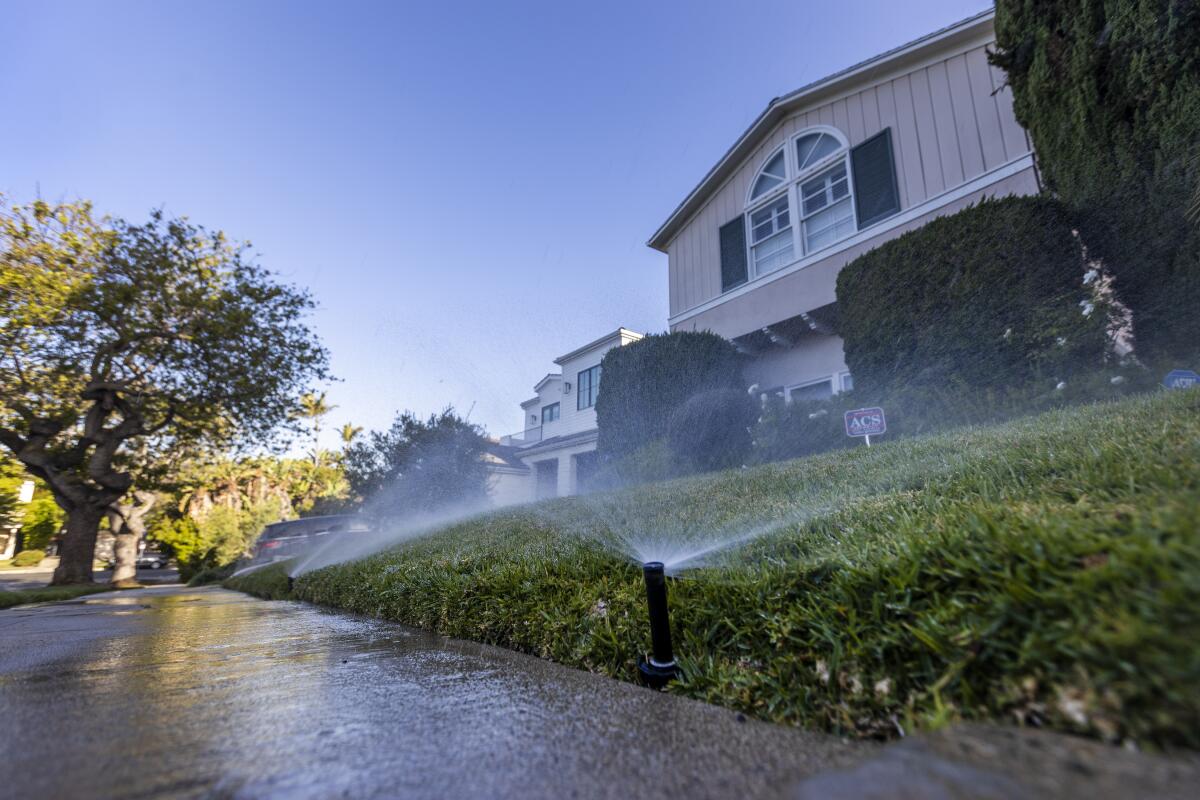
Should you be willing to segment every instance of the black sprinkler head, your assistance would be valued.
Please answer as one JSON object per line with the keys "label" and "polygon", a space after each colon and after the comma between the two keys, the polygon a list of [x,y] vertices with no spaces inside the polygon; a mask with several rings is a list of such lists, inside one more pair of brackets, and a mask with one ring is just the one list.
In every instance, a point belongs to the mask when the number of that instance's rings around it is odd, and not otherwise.
{"label": "black sprinkler head", "polygon": [[667,599],[667,591],[664,566],[661,562],[648,562],[643,565],[652,640],[651,658],[639,657],[638,667],[642,682],[651,688],[660,689],[677,676],[678,669],[673,656]]}
{"label": "black sprinkler head", "polygon": [[295,578],[289,575],[287,578],[287,586],[290,594],[294,589],[294,584]]}

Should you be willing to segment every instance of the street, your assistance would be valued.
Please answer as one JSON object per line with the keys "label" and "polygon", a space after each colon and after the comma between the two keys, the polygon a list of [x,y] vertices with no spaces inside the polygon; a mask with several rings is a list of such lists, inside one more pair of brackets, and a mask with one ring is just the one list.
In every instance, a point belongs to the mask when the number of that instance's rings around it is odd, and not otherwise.
{"label": "street", "polygon": [[332,613],[298,603],[266,602],[217,588],[164,587],[89,596],[73,602],[0,612],[0,740],[5,741],[5,793],[14,797],[313,797],[630,797],[639,795],[742,798],[786,796],[800,778],[873,752],[873,746],[738,718],[736,713],[487,646],[448,640],[385,622]]}

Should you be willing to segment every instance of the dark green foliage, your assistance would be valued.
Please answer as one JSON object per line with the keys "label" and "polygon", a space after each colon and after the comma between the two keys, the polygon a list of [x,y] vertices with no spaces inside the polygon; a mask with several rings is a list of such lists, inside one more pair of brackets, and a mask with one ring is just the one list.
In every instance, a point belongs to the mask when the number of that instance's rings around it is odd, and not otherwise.
{"label": "dark green foliage", "polygon": [[186,584],[190,587],[198,586],[221,582],[229,578],[234,571],[237,563],[231,563],[226,565],[205,567],[191,575]]}
{"label": "dark green foliage", "polygon": [[39,549],[26,549],[16,554],[11,560],[11,565],[15,567],[26,567],[37,566],[45,557],[44,551]]}
{"label": "dark green foliage", "polygon": [[768,534],[715,565],[671,583],[673,636],[684,677],[670,691],[742,710],[760,718],[867,736],[887,736],[956,719],[1012,720],[1138,744],[1200,746],[1200,389],[1068,409],[991,428],[971,429],[600,495],[562,500],[484,515],[370,558],[301,575],[289,595],[284,568],[275,566],[227,581],[228,586],[272,597],[294,597],[511,648],[627,680],[636,680],[636,658],[649,647],[642,578],[636,564],[600,543],[610,531],[722,529],[733,534],[774,519]]}
{"label": "dark green foliage", "polygon": [[670,451],[691,472],[701,472],[740,466],[745,462],[752,445],[750,429],[757,417],[756,403],[744,390],[725,388],[704,391],[690,397],[670,415],[667,436],[667,441]]}
{"label": "dark green foliage", "polygon": [[827,400],[818,400],[785,402],[782,398],[774,397],[768,399],[763,405],[759,419],[752,431],[755,461],[765,463],[796,458],[851,446],[858,443],[844,434],[843,415],[846,410],[859,407],[853,395],[841,394]]}
{"label": "dark green foliage", "polygon": [[[953,215],[936,219],[853,260],[838,275],[839,332],[844,340],[846,362],[854,376],[856,391],[864,397],[882,397],[899,387],[916,388],[960,384],[966,389],[1020,385],[1036,380],[1052,385],[1078,371],[1098,368],[1103,363],[1107,347],[1107,310],[1083,283],[1085,268],[1066,208],[1049,198],[1011,198],[984,201]],[[1090,316],[1081,312],[1083,301],[1097,304]]]}
{"label": "dark green foliage", "polygon": [[398,415],[389,430],[382,432],[373,431],[364,439],[354,442],[346,449],[344,457],[346,476],[354,492],[364,498],[373,513],[384,516],[407,516],[485,501],[487,493],[488,471],[482,457],[487,446],[482,429],[458,416],[451,407],[423,421],[410,412]]}
{"label": "dark green foliage", "polygon": [[1194,359],[1200,350],[1200,227],[1185,215],[1200,181],[1200,4],[1189,0],[998,0],[996,18],[998,52],[992,60],[1005,70],[1013,92],[1016,115],[1030,133],[1046,185],[1075,210],[1090,252],[1104,260],[1120,297],[1134,312],[1134,326],[1140,357]]}
{"label": "dark green foliage", "polygon": [[603,357],[601,390],[595,407],[599,432],[598,450],[604,460],[619,459],[666,435],[670,415],[694,395],[705,391],[726,388],[740,391],[746,389],[742,376],[743,358],[730,342],[711,332],[678,332],[666,334],[652,334],[635,343],[612,349]]}

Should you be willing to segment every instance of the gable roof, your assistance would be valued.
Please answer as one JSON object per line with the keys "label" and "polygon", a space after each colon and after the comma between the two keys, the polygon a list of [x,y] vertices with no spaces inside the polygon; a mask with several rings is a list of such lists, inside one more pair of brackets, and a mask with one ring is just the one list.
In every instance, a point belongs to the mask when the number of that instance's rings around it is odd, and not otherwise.
{"label": "gable roof", "polygon": [[683,226],[704,204],[709,196],[756,148],[760,139],[772,129],[788,114],[824,97],[838,93],[855,84],[868,82],[903,63],[920,59],[925,52],[936,46],[943,46],[970,39],[991,28],[995,10],[990,8],[975,15],[823,78],[770,101],[767,106],[650,238],[646,244],[662,253]]}

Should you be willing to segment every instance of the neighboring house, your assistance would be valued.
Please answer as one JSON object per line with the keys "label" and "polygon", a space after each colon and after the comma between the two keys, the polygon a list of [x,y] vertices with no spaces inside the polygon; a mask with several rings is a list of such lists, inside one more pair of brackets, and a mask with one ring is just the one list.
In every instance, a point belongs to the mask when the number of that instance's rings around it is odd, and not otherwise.
{"label": "neighboring house", "polygon": [[600,361],[608,350],[640,340],[644,335],[623,328],[619,329],[554,360],[561,372],[548,374],[534,386],[535,396],[521,403],[525,428],[519,433],[501,438],[490,448],[487,458],[492,478],[490,488],[493,504],[499,506],[579,493],[584,489],[595,466],[597,434],[595,403],[599,393],[601,377]]}
{"label": "neighboring house", "polygon": [[1029,138],[1016,120],[1002,72],[988,64],[987,49],[994,43],[993,12],[988,11],[775,99],[653,235],[648,245],[669,255],[670,330],[710,330],[729,339],[754,357],[746,376],[765,391],[791,397],[823,397],[852,387],[840,338],[836,336],[836,276],[844,264],[891,238],[988,196],[1037,193],[1039,187]]}

